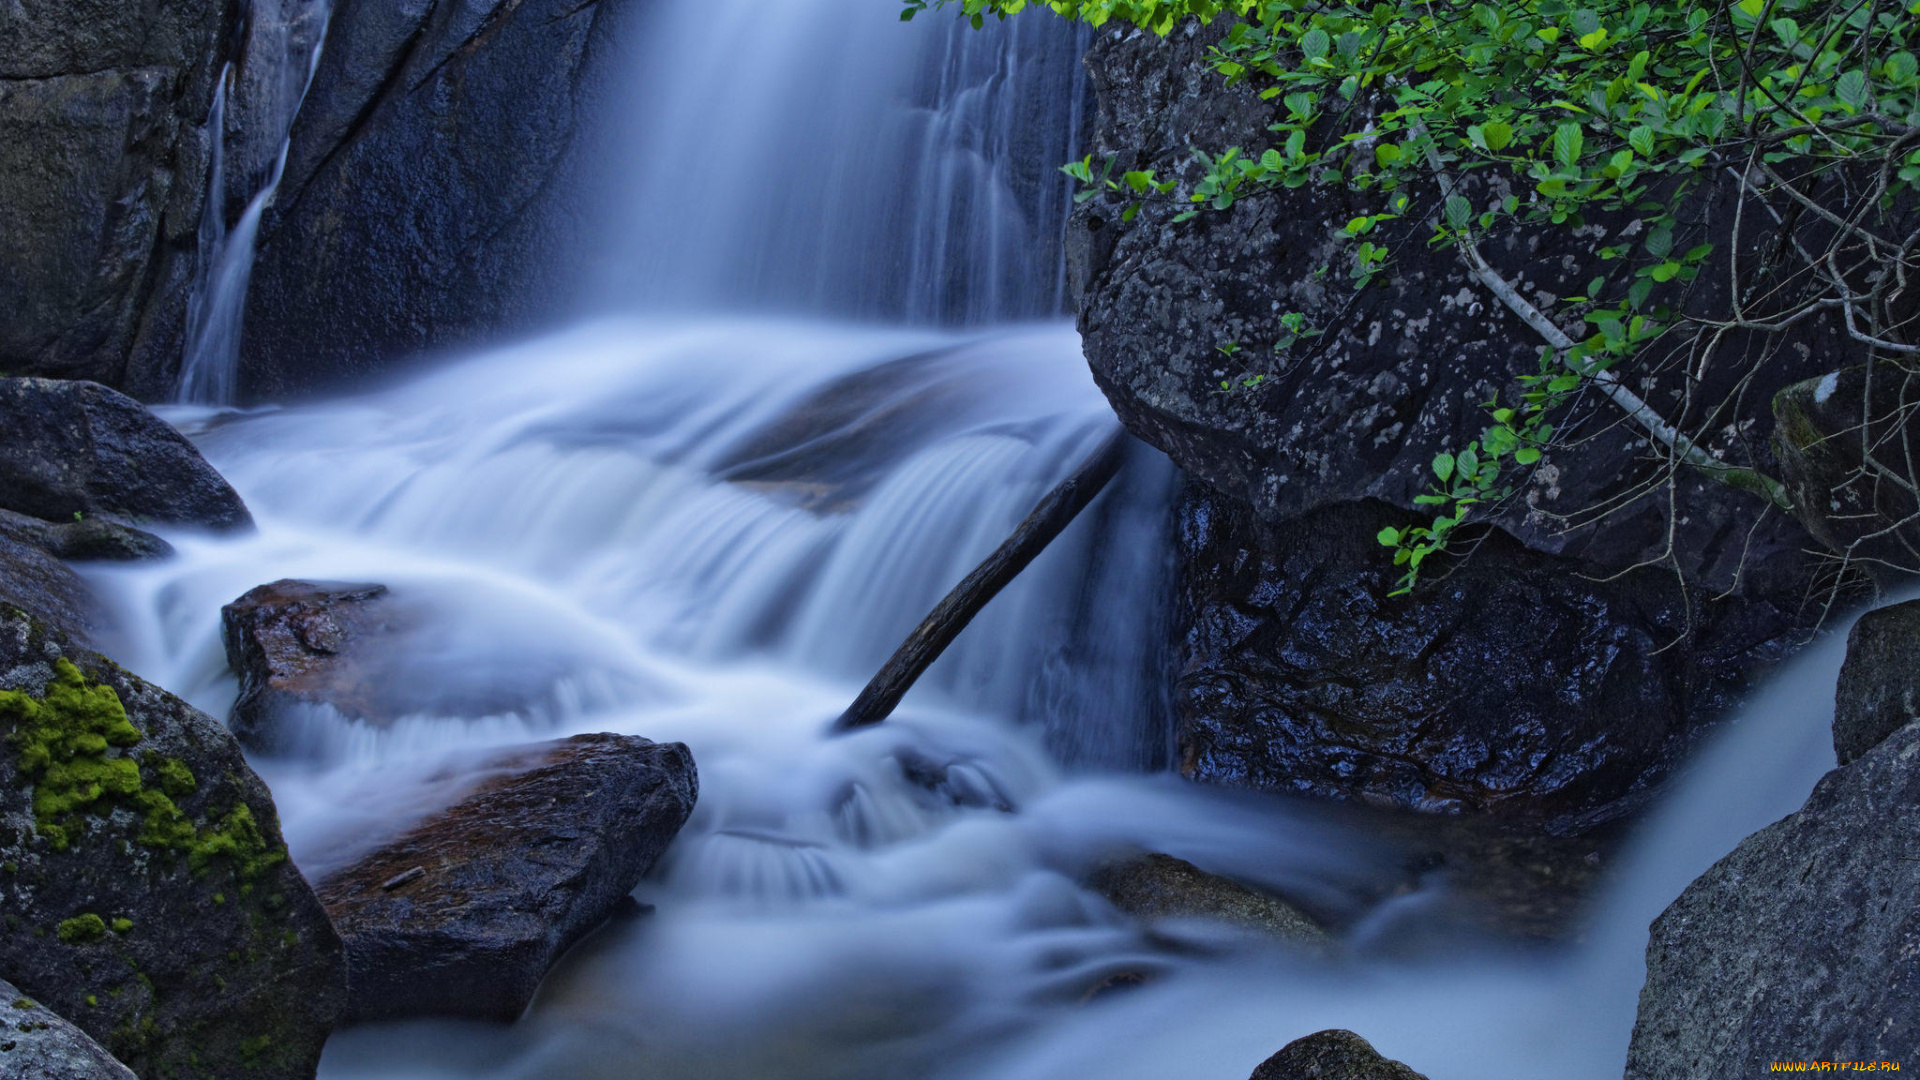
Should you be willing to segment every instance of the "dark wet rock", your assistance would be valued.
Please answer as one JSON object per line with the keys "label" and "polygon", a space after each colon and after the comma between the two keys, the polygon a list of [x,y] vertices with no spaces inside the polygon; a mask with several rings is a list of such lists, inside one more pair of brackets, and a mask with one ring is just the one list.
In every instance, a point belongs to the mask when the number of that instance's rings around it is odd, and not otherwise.
{"label": "dark wet rock", "polygon": [[79,561],[148,561],[169,558],[175,553],[172,546],[159,537],[140,529],[106,518],[96,517],[67,522],[50,522],[0,509],[0,538],[28,544],[58,558]]}
{"label": "dark wet rock", "polygon": [[[1175,700],[1181,771],[1203,781],[1448,813],[1490,812],[1574,832],[1618,816],[1643,802],[1651,787],[1767,664],[1792,651],[1801,638],[1779,628],[1786,618],[1745,605],[1719,605],[1682,591],[1671,574],[1651,567],[1604,582],[1587,577],[1571,561],[1527,550],[1504,534],[1492,534],[1409,596],[1394,597],[1396,573],[1371,538],[1398,513],[1376,502],[1333,507],[1270,526],[1230,500],[1196,488],[1181,505],[1179,544],[1187,568],[1181,594],[1182,653]],[[1691,630],[1693,648],[1668,647]]]}
{"label": "dark wet rock", "polygon": [[97,383],[30,378],[0,378],[0,508],[60,523],[95,515],[230,530],[251,527],[252,518],[237,493],[180,433],[132,399]]}
{"label": "dark wet rock", "polygon": [[135,1080],[135,1074],[77,1027],[31,999],[9,983],[0,979],[0,1080]]}
{"label": "dark wet rock", "polygon": [[1266,934],[1288,941],[1321,945],[1328,942],[1327,934],[1319,925],[1286,902],[1255,891],[1229,879],[1203,871],[1190,862],[1159,853],[1148,853],[1103,863],[1088,876],[1088,886],[1125,913],[1150,922],[1165,919],[1207,919]]}
{"label": "dark wet rock", "polygon": [[1826,774],[1801,810],[1752,835],[1693,883],[1651,926],[1646,975],[1626,1069],[1628,1080],[1729,1080],[1761,1074],[1774,1061],[1911,1061],[1920,1041],[1920,947],[1920,724],[1909,724],[1851,764]]}
{"label": "dark wet rock", "polygon": [[555,230],[564,229],[564,209],[553,195],[592,96],[594,60],[606,45],[616,3],[572,0],[341,0],[332,16],[322,60],[295,125],[284,179],[265,220],[247,308],[242,390],[249,399],[295,394],[374,372],[399,357],[471,342],[531,323],[552,297],[548,263]]}
{"label": "dark wet rock", "polygon": [[10,529],[5,522],[0,522],[0,601],[15,604],[44,620],[62,634],[81,642],[88,642],[101,627],[101,609],[93,594],[75,572],[36,543],[25,539],[22,531]]}
{"label": "dark wet rock", "polygon": [[92,379],[153,397],[163,393],[183,339],[208,173],[206,124],[227,25],[239,12],[238,0],[15,0],[0,12],[0,283],[0,373]]}
{"label": "dark wet rock", "polygon": [[469,797],[320,883],[319,893],[348,947],[354,1020],[378,1020],[414,1016],[458,1016],[510,1022],[526,1008],[544,975],[564,951],[616,912],[685,822],[697,797],[697,774],[685,746],[601,733],[525,748],[496,764],[509,771],[487,781]]}
{"label": "dark wet rock", "polygon": [[285,722],[291,712],[325,704],[351,719],[392,718],[371,700],[383,680],[364,667],[370,662],[389,672],[406,661],[388,639],[396,632],[389,590],[383,585],[283,580],[255,588],[222,609],[223,640],[229,665],[239,676],[240,688],[228,724],[242,742],[263,753],[286,749]]}
{"label": "dark wet rock", "polygon": [[1367,1041],[1351,1031],[1330,1028],[1294,1041],[1256,1068],[1249,1080],[1427,1080],[1403,1063],[1384,1058]]}
{"label": "dark wet rock", "polygon": [[1844,553],[1885,585],[1904,580],[1920,570],[1920,499],[1907,485],[1920,474],[1920,374],[1892,364],[1862,365],[1839,370],[1786,387],[1773,398],[1775,429],[1773,443],[1797,513],[1812,534],[1832,551]]}
{"label": "dark wet rock", "polygon": [[1847,765],[1909,723],[1920,719],[1920,599],[1873,610],[1861,616],[1850,633],[1847,654],[1837,683],[1834,743],[1839,765]]}
{"label": "dark wet rock", "polygon": [[323,1043],[344,1004],[346,968],[339,940],[300,872],[288,861],[271,798],[223,726],[17,609],[0,604],[0,969],[25,995],[64,1015],[142,1077],[307,1078],[313,1075]]}

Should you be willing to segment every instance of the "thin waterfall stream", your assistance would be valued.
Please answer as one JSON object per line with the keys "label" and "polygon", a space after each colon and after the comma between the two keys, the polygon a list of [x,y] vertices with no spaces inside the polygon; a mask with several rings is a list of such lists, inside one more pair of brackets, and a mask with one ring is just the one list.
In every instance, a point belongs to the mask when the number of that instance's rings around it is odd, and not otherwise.
{"label": "thin waterfall stream", "polygon": [[[236,410],[213,361],[191,361],[185,404],[166,411],[248,501],[260,529],[237,539],[169,533],[180,555],[166,563],[88,570],[117,617],[108,652],[217,717],[237,693],[221,647],[220,606],[276,578],[381,583],[433,615],[419,642],[417,709],[379,728],[317,710],[257,769],[273,790],[293,857],[311,879],[351,860],[457,797],[448,779],[498,747],[602,730],[686,742],[701,771],[695,815],[637,896],[653,913],[608,925],[570,954],[517,1025],[415,1020],[336,1033],[321,1068],[326,1080],[559,1080],[563,1078],[1240,1078],[1293,1037],[1347,1027],[1432,1077],[1616,1078],[1624,1060],[1649,920],[1740,837],[1796,807],[1826,768],[1838,639],[1808,649],[1698,759],[1644,824],[1571,945],[1526,947],[1446,920],[1447,883],[1405,878],[1397,841],[1305,803],[1204,788],[1169,773],[1170,509],[1181,478],[1162,454],[1136,443],[1119,478],[958,640],[885,724],[837,738],[827,728],[918,619],[1115,427],[1067,314],[1062,238],[1072,190],[1056,166],[1076,156],[1087,105],[1081,29],[1039,13],[975,33],[859,0],[673,0],[636,23],[628,107],[584,204],[604,220],[595,249],[570,264],[581,314],[576,324],[334,400]],[[1104,857],[1161,851],[1286,895],[1337,928],[1335,948],[1311,954],[1203,924],[1146,931],[1081,884]],[[203,346],[221,350],[222,318],[206,308]]]}

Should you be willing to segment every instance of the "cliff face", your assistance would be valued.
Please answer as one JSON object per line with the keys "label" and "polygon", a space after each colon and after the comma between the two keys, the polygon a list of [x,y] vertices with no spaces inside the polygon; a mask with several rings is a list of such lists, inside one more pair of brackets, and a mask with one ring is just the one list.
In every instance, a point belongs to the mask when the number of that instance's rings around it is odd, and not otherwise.
{"label": "cliff face", "polygon": [[[1534,468],[1494,532],[1439,569],[1410,597],[1389,597],[1395,575],[1373,532],[1423,519],[1412,500],[1431,483],[1430,461],[1475,439],[1489,423],[1483,403],[1539,369],[1539,338],[1473,278],[1416,214],[1388,228],[1395,261],[1371,288],[1353,289],[1348,219],[1381,210],[1381,196],[1312,185],[1251,197],[1176,225],[1177,205],[1150,203],[1128,223],[1117,200],[1083,204],[1070,227],[1070,276],[1081,297],[1080,323],[1092,371],[1130,431],[1168,453],[1197,483],[1181,513],[1186,577],[1179,741],[1190,774],[1215,781],[1452,810],[1495,809],[1575,827],[1618,814],[1715,718],[1750,677],[1805,639],[1815,546],[1802,527],[1758,496],[1685,475],[1669,490],[1643,434],[1597,394],[1561,426],[1579,437]],[[1191,150],[1264,149],[1272,110],[1249,87],[1228,88],[1204,57],[1221,30],[1186,29],[1167,41],[1133,30],[1105,32],[1086,58],[1100,100],[1094,161],[1197,180]],[[1729,402],[1708,426],[1700,407],[1685,415],[1729,461],[1777,471],[1766,446],[1772,393],[1845,357],[1838,341],[1809,334],[1753,376],[1737,342],[1708,362],[1653,373],[1634,387],[1660,410],[1677,415],[1693,401]],[[1512,230],[1483,244],[1487,257],[1530,298],[1586,293],[1592,249],[1639,233],[1641,224],[1618,216],[1563,229]],[[1689,211],[1705,231],[1726,230],[1710,193]],[[1499,181],[1473,178],[1476,205],[1500,196]],[[1288,313],[1323,332],[1288,343]],[[1717,302],[1707,274],[1687,302]],[[1389,656],[1393,638],[1427,643],[1405,656]],[[1412,191],[1414,206],[1431,205],[1438,193]]]}
{"label": "cliff face", "polygon": [[197,236],[208,176],[207,120],[226,37],[240,16],[238,0],[17,0],[0,9],[0,283],[0,372],[90,379],[118,386],[140,384],[168,352],[178,354],[197,257]]}
{"label": "cliff face", "polygon": [[298,394],[371,373],[393,359],[459,344],[527,324],[552,299],[541,283],[551,241],[564,223],[564,209],[552,195],[591,97],[594,59],[606,46],[611,5],[575,0],[339,0],[318,70],[293,130],[284,179],[264,222],[245,319],[241,392],[248,400]]}

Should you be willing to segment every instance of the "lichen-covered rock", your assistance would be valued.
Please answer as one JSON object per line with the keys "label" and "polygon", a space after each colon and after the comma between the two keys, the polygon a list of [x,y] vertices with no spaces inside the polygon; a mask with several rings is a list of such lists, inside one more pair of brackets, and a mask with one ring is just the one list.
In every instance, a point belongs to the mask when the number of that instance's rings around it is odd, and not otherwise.
{"label": "lichen-covered rock", "polygon": [[28,996],[63,1014],[143,1077],[302,1080],[313,1075],[323,1042],[345,1001],[345,967],[339,940],[309,887],[286,856],[272,801],[228,733],[216,722],[11,606],[0,605],[0,969]]}
{"label": "lichen-covered rock", "polygon": [[546,972],[565,950],[614,913],[684,824],[697,798],[698,778],[686,746],[600,733],[524,748],[491,764],[496,774],[466,799],[319,883],[320,896],[346,943],[351,973],[351,1019],[377,1020],[416,1016],[460,1016],[511,1022],[526,1008]]}
{"label": "lichen-covered rock", "polygon": [[28,997],[5,980],[0,980],[0,1080],[135,1080],[135,1074],[75,1026]]}
{"label": "lichen-covered rock", "polygon": [[1099,865],[1088,878],[1088,886],[1126,913],[1145,920],[1198,918],[1222,922],[1287,941],[1319,946],[1330,940],[1319,925],[1286,902],[1254,891],[1233,881],[1203,871],[1189,862],[1157,852],[1112,861]]}
{"label": "lichen-covered rock", "polygon": [[1761,1074],[1773,1061],[1911,1061],[1920,1039],[1920,856],[1920,724],[1909,724],[1852,763],[1824,776],[1802,809],[1751,836],[1689,886],[1651,926],[1646,975],[1626,1069],[1627,1080],[1732,1080]]}
{"label": "lichen-covered rock", "polygon": [[240,14],[239,0],[13,0],[0,10],[0,283],[0,372],[91,379],[153,397],[163,394],[183,338],[208,177],[207,121],[227,27]]}
{"label": "lichen-covered rock", "polygon": [[[1259,521],[1245,506],[1198,488],[1180,506],[1178,544],[1185,567],[1180,596],[1181,652],[1174,700],[1181,771],[1208,782],[1449,813],[1488,812],[1573,832],[1633,810],[1713,719],[1736,701],[1752,675],[1799,644],[1777,613],[1754,619],[1754,608],[1716,606],[1680,589],[1671,574],[1650,567],[1606,582],[1585,577],[1576,562],[1530,551],[1500,533],[1487,537],[1408,596],[1393,596],[1397,573],[1371,539],[1397,512],[1376,502],[1333,506],[1276,526]],[[1670,646],[1691,631],[1693,648]]]}
{"label": "lichen-covered rock", "polygon": [[1367,1041],[1351,1031],[1330,1028],[1294,1041],[1256,1068],[1249,1080],[1427,1080],[1422,1075],[1400,1062],[1384,1058]]}
{"label": "lichen-covered rock", "polygon": [[1920,499],[1909,486],[1920,473],[1920,374],[1891,363],[1852,366],[1786,387],[1773,397],[1775,450],[1798,517],[1822,544],[1846,555],[1885,584],[1905,580],[1920,570]]}
{"label": "lichen-covered rock", "polygon": [[1850,632],[1846,657],[1837,685],[1834,743],[1839,765],[1848,765],[1906,724],[1920,719],[1920,599],[1869,611],[1860,617]]}
{"label": "lichen-covered rock", "polygon": [[251,527],[252,519],[240,497],[185,437],[134,400],[97,383],[33,378],[0,378],[0,508],[58,523],[94,515],[230,530]]}
{"label": "lichen-covered rock", "polygon": [[546,266],[561,201],[552,198],[591,98],[592,60],[607,50],[617,2],[580,3],[576,0],[342,0],[333,10],[325,51],[292,133],[285,176],[263,224],[246,315],[242,391],[247,398],[283,397],[372,373],[400,358],[524,327],[545,310]]}

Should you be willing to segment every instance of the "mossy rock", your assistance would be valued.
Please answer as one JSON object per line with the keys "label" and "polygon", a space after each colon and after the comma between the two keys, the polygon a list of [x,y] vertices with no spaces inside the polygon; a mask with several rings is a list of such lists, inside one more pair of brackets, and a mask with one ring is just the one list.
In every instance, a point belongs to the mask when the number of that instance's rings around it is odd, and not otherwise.
{"label": "mossy rock", "polygon": [[0,967],[25,993],[73,1022],[144,1078],[175,1080],[272,1080],[313,1077],[324,1041],[345,1004],[345,965],[340,941],[303,878],[287,858],[271,797],[222,725],[10,605],[0,604],[0,866],[0,911]]}
{"label": "mossy rock", "polygon": [[1920,506],[1905,484],[1920,473],[1920,376],[1890,363],[1848,367],[1786,387],[1772,399],[1775,427],[1772,443],[1797,517],[1823,546],[1849,557],[1883,585],[1892,585],[1920,571],[1920,528],[1911,524]]}

